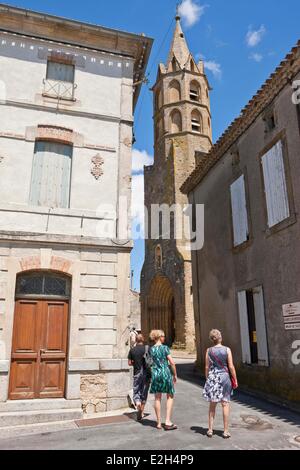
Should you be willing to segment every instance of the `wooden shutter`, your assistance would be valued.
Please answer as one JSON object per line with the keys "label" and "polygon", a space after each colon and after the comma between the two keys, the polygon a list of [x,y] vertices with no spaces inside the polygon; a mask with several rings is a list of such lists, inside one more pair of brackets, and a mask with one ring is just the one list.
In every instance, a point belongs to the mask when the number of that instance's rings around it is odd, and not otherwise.
{"label": "wooden shutter", "polygon": [[231,194],[232,216],[233,229],[234,239],[234,246],[238,246],[248,240],[249,234],[248,217],[246,200],[245,185],[244,175],[243,175],[235,181],[231,186]]}
{"label": "wooden shutter", "polygon": [[257,334],[257,338],[258,358],[259,364],[267,366],[269,365],[269,357],[268,350],[267,335],[265,315],[264,300],[263,289],[261,286],[253,289],[253,294],[255,314],[255,318]]}
{"label": "wooden shutter", "polygon": [[275,146],[262,157],[262,161],[264,180],[268,218],[268,225],[270,228],[276,225],[290,216],[289,204],[283,156],[282,142],[280,140]]}
{"label": "wooden shutter", "polygon": [[34,153],[32,176],[30,198],[30,204],[38,206],[68,208],[69,204],[71,170],[72,148],[71,146],[53,142],[43,142],[41,141],[36,143],[35,154]]}
{"label": "wooden shutter", "polygon": [[248,313],[247,304],[246,291],[242,291],[238,293],[239,316],[240,322],[241,341],[242,355],[242,359],[243,363],[247,364],[251,364],[251,352],[250,347],[249,330]]}
{"label": "wooden shutter", "polygon": [[74,83],[74,76],[75,70],[73,65],[60,63],[51,61],[48,62],[47,73],[47,80],[61,81],[70,83]]}

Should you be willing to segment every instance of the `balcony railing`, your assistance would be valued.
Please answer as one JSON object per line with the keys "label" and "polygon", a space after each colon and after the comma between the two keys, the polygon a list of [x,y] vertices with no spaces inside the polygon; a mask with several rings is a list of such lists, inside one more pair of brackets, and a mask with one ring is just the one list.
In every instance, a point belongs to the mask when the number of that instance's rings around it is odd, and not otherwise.
{"label": "balcony railing", "polygon": [[78,85],[68,82],[51,80],[49,79],[43,79],[44,88],[43,95],[49,97],[58,99],[71,101],[75,101],[75,91]]}

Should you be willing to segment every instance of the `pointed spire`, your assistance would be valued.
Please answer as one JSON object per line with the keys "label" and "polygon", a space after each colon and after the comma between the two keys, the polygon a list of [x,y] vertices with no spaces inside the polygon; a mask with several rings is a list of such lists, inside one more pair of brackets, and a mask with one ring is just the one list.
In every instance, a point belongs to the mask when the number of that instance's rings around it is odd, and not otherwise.
{"label": "pointed spire", "polygon": [[172,42],[171,47],[168,58],[167,65],[167,69],[174,58],[174,56],[182,69],[185,66],[190,56],[190,52],[183,33],[180,21],[181,19],[177,9],[176,20],[176,24]]}

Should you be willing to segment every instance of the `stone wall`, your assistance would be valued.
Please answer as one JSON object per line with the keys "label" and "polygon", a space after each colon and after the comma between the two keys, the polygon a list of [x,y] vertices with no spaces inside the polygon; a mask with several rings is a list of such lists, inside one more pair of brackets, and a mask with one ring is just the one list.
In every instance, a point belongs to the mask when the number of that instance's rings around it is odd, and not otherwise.
{"label": "stone wall", "polygon": [[[224,343],[231,347],[241,383],[249,388],[261,390],[294,401],[299,401],[299,365],[292,363],[293,344],[300,339],[299,331],[286,331],[282,309],[283,305],[300,301],[300,265],[297,260],[300,256],[300,227],[298,216],[300,209],[300,162],[299,157],[300,135],[300,124],[296,106],[292,102],[292,87],[288,84],[272,103],[271,109],[274,113],[276,125],[272,131],[266,131],[266,124],[262,113],[235,144],[233,148],[228,150],[190,195],[190,199],[196,203],[205,205],[205,244],[202,250],[193,253],[193,273],[198,361],[203,367],[206,348],[210,345],[208,337],[210,329],[217,328],[223,332]],[[269,359],[270,365],[266,367],[257,364],[247,365],[242,363],[242,355],[238,300],[238,291],[257,288],[263,286]],[[282,225],[268,229],[265,196],[260,158],[280,137],[285,143],[284,159],[287,183],[289,190],[291,215]],[[249,241],[240,247],[233,248],[230,184],[243,173],[245,177],[250,231]]]}
{"label": "stone wall", "polygon": [[[51,270],[63,272],[71,276],[72,282],[69,321],[69,362],[67,368],[66,398],[77,399],[82,396],[84,406],[90,405],[87,410],[90,414],[93,405],[97,408],[115,409],[120,405],[125,406],[130,384],[129,368],[125,359],[127,350],[126,343],[127,335],[124,334],[124,324],[127,324],[129,312],[129,300],[124,291],[129,284],[129,253],[121,254],[116,250],[106,250],[70,247],[66,250],[58,245],[53,248],[42,248],[32,242],[31,247],[23,243],[2,243],[0,245],[0,372],[1,378],[0,401],[7,401],[14,312],[16,276],[20,273],[30,270]],[[126,265],[121,259],[125,256],[127,260]],[[92,401],[93,390],[97,394]],[[89,371],[87,378],[83,380],[87,371]],[[101,398],[101,403],[96,401]]]}

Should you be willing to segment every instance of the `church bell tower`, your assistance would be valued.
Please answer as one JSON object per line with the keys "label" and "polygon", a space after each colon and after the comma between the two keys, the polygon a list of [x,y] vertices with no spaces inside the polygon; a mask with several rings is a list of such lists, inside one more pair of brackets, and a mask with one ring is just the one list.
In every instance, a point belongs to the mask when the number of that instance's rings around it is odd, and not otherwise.
{"label": "church bell tower", "polygon": [[[209,93],[210,87],[204,71],[203,61],[196,62],[188,47],[182,28],[179,15],[177,15],[175,28],[168,57],[166,64],[159,64],[156,82],[153,87],[154,125],[154,165],[145,168],[145,205],[151,215],[151,205],[168,204],[171,208],[175,203],[183,206],[188,203],[187,196],[181,193],[180,187],[194,169],[198,159],[203,159],[212,147],[212,134]],[[170,344],[193,351],[195,345],[195,332],[191,264],[191,254],[186,245],[175,239],[167,240],[160,236],[157,240],[149,239],[145,242],[145,260],[141,280],[142,324],[145,335],[152,329],[163,329]],[[150,220],[146,226],[151,227]]]}

